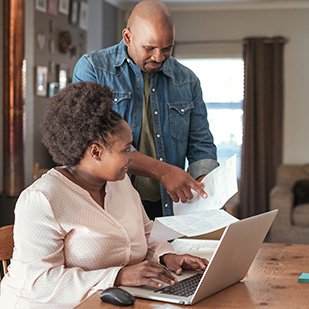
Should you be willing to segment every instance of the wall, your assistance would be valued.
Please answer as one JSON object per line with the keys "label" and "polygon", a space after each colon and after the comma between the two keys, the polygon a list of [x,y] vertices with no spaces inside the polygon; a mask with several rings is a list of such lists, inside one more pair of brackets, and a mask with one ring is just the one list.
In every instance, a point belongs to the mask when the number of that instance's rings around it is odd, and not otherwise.
{"label": "wall", "polygon": [[284,163],[309,163],[309,139],[305,137],[304,133],[309,131],[309,123],[308,119],[309,111],[308,96],[309,74],[309,63],[307,59],[309,52],[309,39],[308,35],[309,23],[309,9],[271,9],[265,10],[262,9],[258,10],[203,11],[174,11],[173,13],[176,30],[176,42],[202,40],[210,41],[213,40],[238,40],[248,36],[268,36],[281,35],[287,37],[290,41],[286,44],[285,53],[285,93],[284,128],[284,140],[283,159]]}
{"label": "wall", "polygon": [[[4,191],[3,190],[3,60],[2,62],[3,56],[3,14],[1,13],[0,16],[0,163],[1,161],[0,168],[0,192]],[[3,12],[3,0],[0,0],[0,12],[2,12]]]}
{"label": "wall", "polygon": [[[34,1],[25,1],[26,38],[25,43],[25,56],[27,63],[27,77],[25,111],[26,118],[25,147],[25,184],[28,185],[33,181],[33,167],[35,162],[39,163],[40,167],[45,168],[51,168],[54,164],[46,149],[41,142],[40,126],[44,112],[48,103],[48,88],[47,95],[39,96],[36,92],[36,70],[38,66],[42,66],[47,67],[48,71],[47,80],[48,84],[52,82],[59,82],[59,70],[62,69],[66,71],[67,75],[67,82],[71,81],[73,68],[77,60],[86,51],[87,37],[87,32],[79,26],[79,20],[77,20],[77,24],[73,24],[70,19],[70,14],[64,14],[58,11],[56,15],[36,10],[34,5]],[[58,39],[61,32],[68,30],[71,36],[71,41],[66,52],[61,52],[58,47]]]}

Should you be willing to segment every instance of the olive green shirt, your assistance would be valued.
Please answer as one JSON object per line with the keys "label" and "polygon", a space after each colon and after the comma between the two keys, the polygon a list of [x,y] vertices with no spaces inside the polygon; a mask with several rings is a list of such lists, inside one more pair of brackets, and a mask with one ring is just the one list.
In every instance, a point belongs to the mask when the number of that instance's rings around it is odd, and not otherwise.
{"label": "olive green shirt", "polygon": [[[150,100],[150,79],[148,73],[143,72],[144,84],[143,108],[142,117],[142,123],[138,150],[142,153],[154,158],[156,158],[156,149],[154,141],[154,138],[151,105]],[[151,178],[139,176],[135,176],[134,182],[134,186],[140,194],[142,200],[153,201],[157,201],[161,199],[159,182]]]}

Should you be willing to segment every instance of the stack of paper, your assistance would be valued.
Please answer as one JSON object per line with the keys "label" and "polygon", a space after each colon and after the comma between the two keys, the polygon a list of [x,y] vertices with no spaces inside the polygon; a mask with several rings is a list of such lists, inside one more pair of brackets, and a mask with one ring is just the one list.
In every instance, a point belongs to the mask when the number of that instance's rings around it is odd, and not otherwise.
{"label": "stack of paper", "polygon": [[156,218],[153,227],[150,237],[150,242],[163,241],[173,239],[184,236],[190,237],[212,232],[224,227],[239,220],[232,216],[225,211],[221,209],[224,205],[233,195],[237,193],[236,155],[227,160],[221,165],[206,175],[202,181],[205,184],[204,189],[209,196],[205,199],[199,197],[197,193],[193,192],[194,196],[192,200],[186,203],[174,203],[174,216]]}

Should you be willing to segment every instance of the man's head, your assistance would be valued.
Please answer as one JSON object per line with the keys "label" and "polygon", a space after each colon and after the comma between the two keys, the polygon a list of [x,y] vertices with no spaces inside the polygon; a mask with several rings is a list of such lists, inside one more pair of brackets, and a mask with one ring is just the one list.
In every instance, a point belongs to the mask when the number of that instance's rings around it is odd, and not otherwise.
{"label": "man's head", "polygon": [[127,27],[121,32],[130,57],[141,70],[148,73],[154,73],[160,70],[165,60],[169,58],[172,52],[174,41],[174,28],[171,14],[167,6],[162,2],[155,0],[145,0],[138,3],[133,10],[128,20]]}

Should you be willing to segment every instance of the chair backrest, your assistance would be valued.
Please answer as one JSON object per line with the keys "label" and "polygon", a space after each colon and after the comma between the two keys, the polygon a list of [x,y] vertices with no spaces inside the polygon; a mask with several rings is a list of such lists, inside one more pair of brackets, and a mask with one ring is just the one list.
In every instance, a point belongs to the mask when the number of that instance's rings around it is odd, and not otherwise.
{"label": "chair backrest", "polygon": [[[0,227],[0,261],[1,259],[4,274],[8,273],[7,272],[8,261],[12,258],[14,244],[13,237],[13,225],[10,225],[6,226]],[[0,272],[0,282],[1,280],[1,274]]]}

